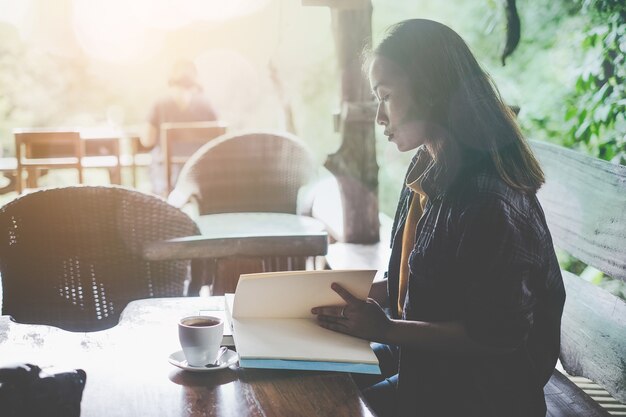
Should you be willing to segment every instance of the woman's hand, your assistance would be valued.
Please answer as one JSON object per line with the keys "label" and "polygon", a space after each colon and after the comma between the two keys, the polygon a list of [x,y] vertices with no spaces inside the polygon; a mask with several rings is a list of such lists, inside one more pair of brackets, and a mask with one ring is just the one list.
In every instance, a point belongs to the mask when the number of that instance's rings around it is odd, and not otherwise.
{"label": "woman's hand", "polygon": [[392,323],[378,303],[372,299],[362,300],[357,298],[339,284],[333,283],[331,288],[341,296],[347,303],[345,306],[328,306],[316,307],[312,309],[312,313],[317,315],[318,322],[321,327],[347,334],[372,341],[384,342]]}

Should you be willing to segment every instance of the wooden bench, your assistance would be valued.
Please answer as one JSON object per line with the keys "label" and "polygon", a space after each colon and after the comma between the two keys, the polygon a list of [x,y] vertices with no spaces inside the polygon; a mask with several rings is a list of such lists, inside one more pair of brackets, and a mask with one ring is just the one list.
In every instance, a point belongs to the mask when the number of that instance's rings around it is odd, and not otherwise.
{"label": "wooden bench", "polygon": [[[556,247],[565,251],[576,258],[614,278],[626,281],[626,167],[608,163],[561,147],[540,142],[533,142],[532,146],[543,167],[547,181],[538,194]],[[626,403],[626,303],[617,297],[569,272],[563,271],[567,295],[562,324],[561,351],[560,359],[564,369],[571,375],[585,377],[601,386],[619,402]],[[608,414],[592,398],[561,375],[556,374],[545,389],[550,415],[559,416],[599,416]],[[626,408],[617,403],[608,404],[617,415],[626,415]]]}
{"label": "wooden bench", "polygon": [[[626,312],[626,303],[598,286],[592,284],[569,272],[563,271],[567,295],[563,317],[560,362],[569,375],[556,371],[544,389],[549,417],[589,417],[613,415],[626,415]],[[533,141],[532,146],[546,174],[546,183],[538,195],[543,207],[556,247],[567,252],[576,258],[614,278],[626,281],[626,167],[612,164],[558,146]],[[381,243],[370,245],[338,243],[330,245],[327,261],[330,268],[387,268],[382,259],[389,242],[389,236],[381,234]]]}

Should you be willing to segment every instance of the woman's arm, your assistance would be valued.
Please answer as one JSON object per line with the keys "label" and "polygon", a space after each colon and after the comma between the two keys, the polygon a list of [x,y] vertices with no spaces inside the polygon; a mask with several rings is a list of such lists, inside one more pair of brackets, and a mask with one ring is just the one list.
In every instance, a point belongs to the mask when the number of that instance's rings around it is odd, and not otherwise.
{"label": "woman's arm", "polygon": [[477,354],[486,354],[509,353],[515,349],[510,349],[496,348],[480,344],[469,337],[464,324],[460,321],[438,322],[404,321],[402,320],[392,320],[381,341],[384,343],[437,351],[472,355]]}
{"label": "woman's arm", "polygon": [[486,346],[478,343],[470,338],[463,323],[458,321],[442,322],[431,322],[396,320],[389,319],[380,306],[374,299],[360,300],[338,284],[333,284],[332,288],[347,302],[346,306],[334,306],[316,307],[311,311],[318,316],[319,323],[322,327],[368,340],[407,347],[470,355],[483,354],[506,353],[510,352],[514,349],[503,349]]}

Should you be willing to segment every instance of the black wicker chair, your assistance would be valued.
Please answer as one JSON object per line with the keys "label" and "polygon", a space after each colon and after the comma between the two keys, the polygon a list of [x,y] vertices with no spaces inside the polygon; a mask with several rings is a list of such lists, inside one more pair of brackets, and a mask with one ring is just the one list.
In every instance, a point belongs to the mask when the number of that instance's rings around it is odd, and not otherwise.
{"label": "black wicker chair", "polygon": [[142,246],[149,241],[199,234],[197,224],[185,214],[157,197],[120,187],[102,187],[80,186],[45,190],[25,195],[0,208],[0,270],[3,288],[3,314],[11,315],[17,322],[53,325],[71,331],[97,331],[115,326],[123,309],[130,301],[143,298],[178,296],[186,295],[190,280],[190,261],[147,262],[142,257]]}

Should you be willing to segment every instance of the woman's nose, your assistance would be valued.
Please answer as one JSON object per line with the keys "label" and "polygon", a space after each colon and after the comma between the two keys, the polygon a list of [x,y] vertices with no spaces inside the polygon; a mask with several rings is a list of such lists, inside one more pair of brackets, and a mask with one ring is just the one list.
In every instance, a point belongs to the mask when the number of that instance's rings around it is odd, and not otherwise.
{"label": "woman's nose", "polygon": [[376,115],[376,123],[380,125],[385,126],[388,124],[388,119],[384,106],[384,101],[383,103],[382,101],[378,103]]}

